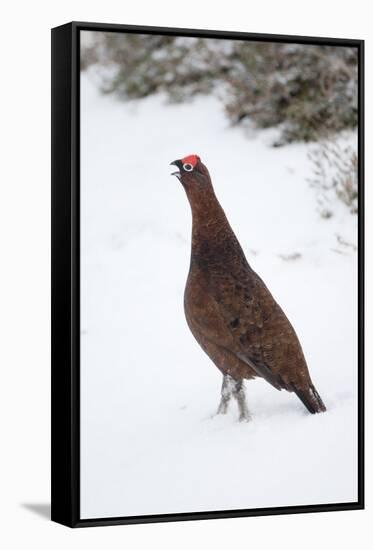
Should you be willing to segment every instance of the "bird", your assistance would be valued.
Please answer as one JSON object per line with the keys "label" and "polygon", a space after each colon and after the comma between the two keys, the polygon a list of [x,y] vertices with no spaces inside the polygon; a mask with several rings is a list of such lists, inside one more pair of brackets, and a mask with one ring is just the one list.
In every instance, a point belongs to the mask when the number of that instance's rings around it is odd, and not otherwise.
{"label": "bird", "polygon": [[223,375],[220,400],[216,414],[226,414],[232,397],[237,401],[240,421],[250,421],[251,417],[246,398],[244,380],[262,378],[278,390],[293,391],[311,414],[325,412],[326,408],[311,379],[304,354],[295,330],[284,312],[260,277],[249,264],[242,248],[216,196],[208,169],[197,154],[191,154],[170,163],[178,169],[171,174],[177,177],[185,191],[190,204],[192,215],[192,227],[190,264],[184,294],[184,312],[189,329],[200,346]]}

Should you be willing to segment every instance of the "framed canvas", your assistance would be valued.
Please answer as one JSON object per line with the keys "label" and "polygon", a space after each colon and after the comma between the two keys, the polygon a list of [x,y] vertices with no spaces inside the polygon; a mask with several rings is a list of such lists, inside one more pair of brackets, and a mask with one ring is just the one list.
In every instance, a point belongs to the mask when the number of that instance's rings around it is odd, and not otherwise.
{"label": "framed canvas", "polygon": [[359,509],[364,507],[364,414],[363,325],[364,320],[363,41],[357,40],[146,27],[75,22],[52,29],[52,519],[70,527]]}

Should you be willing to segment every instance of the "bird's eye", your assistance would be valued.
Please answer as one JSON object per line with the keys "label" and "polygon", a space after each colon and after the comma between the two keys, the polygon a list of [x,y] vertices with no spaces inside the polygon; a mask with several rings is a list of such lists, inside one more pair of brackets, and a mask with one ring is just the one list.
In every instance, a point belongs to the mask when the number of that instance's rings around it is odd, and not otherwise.
{"label": "bird's eye", "polygon": [[193,165],[189,163],[185,163],[184,165],[183,163],[183,169],[188,172],[191,172],[193,169]]}

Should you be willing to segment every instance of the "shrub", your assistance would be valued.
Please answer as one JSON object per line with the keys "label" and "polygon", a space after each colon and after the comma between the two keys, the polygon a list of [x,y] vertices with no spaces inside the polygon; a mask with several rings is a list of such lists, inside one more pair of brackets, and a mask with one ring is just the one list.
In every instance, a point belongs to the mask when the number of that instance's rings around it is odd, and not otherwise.
{"label": "shrub", "polygon": [[226,114],[232,124],[252,123],[261,128],[281,126],[281,139],[277,144],[298,140],[311,141],[343,129],[356,127],[357,121],[357,48],[348,47],[274,43],[131,34],[85,32],[82,46],[81,63],[82,71],[94,64],[99,70],[101,90],[106,93],[115,93],[124,100],[145,97],[158,92],[166,93],[170,101],[179,102],[189,100],[198,94],[217,94],[222,100]]}
{"label": "shrub", "polygon": [[309,152],[309,157],[313,166],[313,177],[309,180],[311,184],[318,192],[318,202],[320,215],[325,218],[330,218],[334,213],[332,208],[334,207],[336,198],[347,207],[351,214],[357,214],[358,208],[358,159],[355,147],[347,143],[343,143],[341,139],[332,139],[321,141],[319,145]]}

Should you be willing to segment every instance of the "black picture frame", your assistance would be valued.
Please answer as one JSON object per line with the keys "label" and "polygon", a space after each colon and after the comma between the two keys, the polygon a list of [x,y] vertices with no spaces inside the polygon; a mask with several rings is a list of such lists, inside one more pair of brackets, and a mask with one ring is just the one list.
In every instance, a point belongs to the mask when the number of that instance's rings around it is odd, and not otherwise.
{"label": "black picture frame", "polygon": [[[364,505],[364,40],[277,35],[175,28],[150,27],[78,22],[73,22],[52,29],[52,174],[52,382],[51,387],[52,397],[51,520],[71,527],[75,527],[222,518],[363,509]],[[358,266],[358,423],[358,498],[357,502],[235,510],[87,519],[81,519],[79,509],[80,487],[80,383],[79,378],[80,324],[80,238],[79,223],[80,201],[79,183],[80,163],[79,139],[80,133],[80,100],[79,77],[80,33],[84,30],[109,31],[131,33],[280,42],[308,44],[349,46],[357,48],[359,61],[358,76],[359,93],[358,100],[358,175],[359,179]]]}

